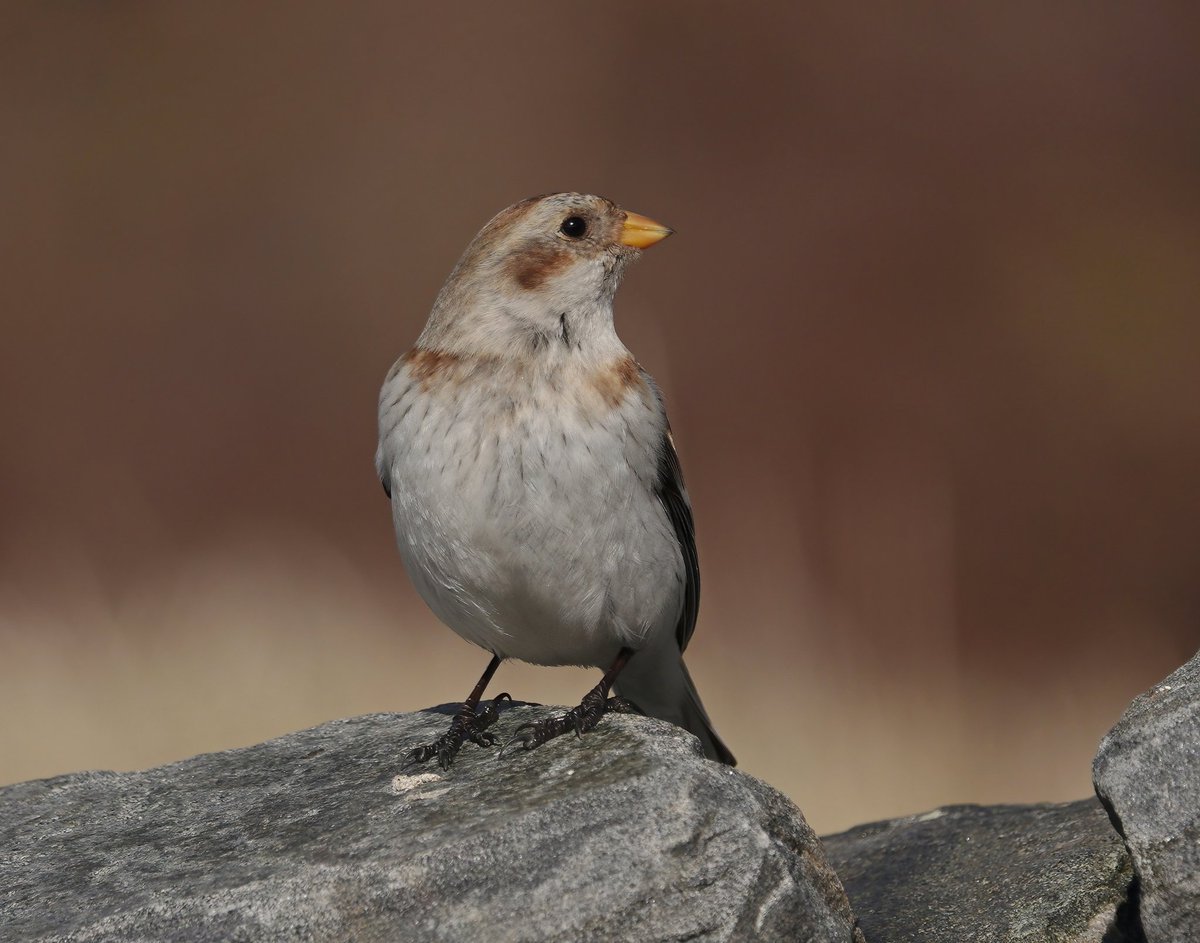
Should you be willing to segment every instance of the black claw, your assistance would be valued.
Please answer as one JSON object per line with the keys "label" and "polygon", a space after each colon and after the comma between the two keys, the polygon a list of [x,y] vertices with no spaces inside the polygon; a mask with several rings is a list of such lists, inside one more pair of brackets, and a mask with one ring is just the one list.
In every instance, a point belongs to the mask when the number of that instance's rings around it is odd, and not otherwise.
{"label": "black claw", "polygon": [[608,699],[605,712],[615,713],[644,715],[640,708],[632,702],[620,696],[613,696]]}
{"label": "black claw", "polygon": [[574,731],[577,738],[594,728],[608,710],[623,713],[635,711],[633,705],[621,698],[606,699],[604,690],[597,688],[589,692],[578,706],[563,714],[519,725],[501,749],[499,756],[503,757],[510,748],[517,746],[529,751],[569,731]]}
{"label": "black claw", "polygon": [[534,727],[533,723],[526,723],[517,727],[510,738],[503,744],[497,758],[503,757],[508,750],[519,740],[525,749],[530,749],[531,747],[524,732]]}
{"label": "black claw", "polygon": [[475,715],[477,729],[481,730],[485,729],[495,722],[499,713],[499,704],[502,700],[511,701],[511,695],[505,692],[499,694],[485,705],[476,709]]}
{"label": "black claw", "polygon": [[503,756],[515,745],[519,745],[522,749],[529,751],[570,729],[569,715],[562,715],[520,725],[505,744],[500,752],[499,756]]}
{"label": "black claw", "polygon": [[466,739],[482,747],[492,747],[496,741],[495,735],[484,731],[494,723],[499,713],[498,702],[502,699],[512,700],[508,694],[500,694],[481,709],[464,704],[452,721],[450,727],[444,735],[434,742],[417,747],[409,753],[410,760],[416,763],[424,763],[436,756],[441,768],[446,772],[449,768]]}

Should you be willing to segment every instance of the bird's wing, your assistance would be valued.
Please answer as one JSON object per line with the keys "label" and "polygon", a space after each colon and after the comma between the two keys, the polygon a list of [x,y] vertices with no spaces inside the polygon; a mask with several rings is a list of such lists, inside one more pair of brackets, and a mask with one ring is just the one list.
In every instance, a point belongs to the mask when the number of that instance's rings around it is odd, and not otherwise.
{"label": "bird's wing", "polygon": [[684,562],[685,574],[684,603],[676,633],[681,653],[686,648],[694,631],[698,614],[700,586],[700,578],[693,517],[678,457],[669,428],[663,434],[659,457],[656,491],[666,510],[675,532]]}
{"label": "bird's wing", "polygon": [[390,472],[386,467],[384,458],[382,438],[377,448],[374,462],[378,479],[387,497],[391,498]]}

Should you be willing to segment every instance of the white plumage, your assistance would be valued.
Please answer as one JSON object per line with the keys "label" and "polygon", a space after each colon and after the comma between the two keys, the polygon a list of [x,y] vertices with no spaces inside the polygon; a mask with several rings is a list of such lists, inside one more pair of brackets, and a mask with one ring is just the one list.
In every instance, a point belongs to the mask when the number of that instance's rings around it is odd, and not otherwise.
{"label": "white plumage", "polygon": [[[616,335],[611,302],[625,265],[639,250],[621,239],[635,218],[603,199],[575,194],[558,194],[523,202],[501,213],[475,238],[443,288],[417,346],[396,363],[380,391],[378,473],[390,496],[401,559],[424,601],[456,633],[498,656],[549,665],[572,664],[607,668],[625,647],[635,652],[616,685],[643,710],[687,727],[700,735],[709,754],[732,762],[708,723],[681,662],[682,649],[691,633],[698,590],[690,512],[681,480],[664,482],[677,467],[660,393]],[[674,520],[663,488],[677,496]],[[582,222],[582,237],[565,232]]]}
{"label": "white plumage", "polygon": [[402,559],[423,598],[443,621],[466,639],[496,654],[536,663],[608,666],[622,646],[641,648],[652,635],[673,633],[682,607],[683,563],[673,528],[652,489],[665,418],[655,393],[642,381],[630,388],[615,407],[604,403],[583,374],[590,368],[556,352],[552,363],[530,372],[499,361],[475,368],[467,381],[450,380],[425,391],[406,363],[385,387],[381,416],[383,473],[390,476],[393,514]]}

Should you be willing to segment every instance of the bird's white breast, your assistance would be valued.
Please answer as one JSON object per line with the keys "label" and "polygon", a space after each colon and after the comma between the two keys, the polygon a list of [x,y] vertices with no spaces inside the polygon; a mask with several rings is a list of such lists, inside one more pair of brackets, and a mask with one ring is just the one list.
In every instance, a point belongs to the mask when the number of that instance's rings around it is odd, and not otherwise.
{"label": "bird's white breast", "polygon": [[379,471],[390,486],[395,527],[403,561],[419,592],[438,616],[462,636],[497,654],[545,664],[607,665],[622,644],[637,648],[660,633],[673,633],[683,600],[683,563],[676,537],[655,489],[665,419],[659,399],[630,357],[597,366],[565,356],[525,365],[458,358],[419,349],[402,360],[381,391]]}

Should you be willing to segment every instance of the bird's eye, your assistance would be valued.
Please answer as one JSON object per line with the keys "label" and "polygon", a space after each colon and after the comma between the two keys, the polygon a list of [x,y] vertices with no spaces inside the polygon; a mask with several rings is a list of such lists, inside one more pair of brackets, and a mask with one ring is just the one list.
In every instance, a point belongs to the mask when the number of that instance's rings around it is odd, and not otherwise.
{"label": "bird's eye", "polygon": [[561,223],[560,231],[565,235],[574,239],[579,239],[587,232],[587,224],[585,220],[578,216],[570,216]]}

